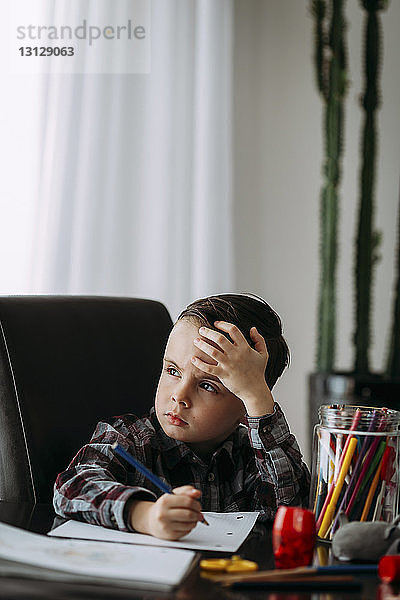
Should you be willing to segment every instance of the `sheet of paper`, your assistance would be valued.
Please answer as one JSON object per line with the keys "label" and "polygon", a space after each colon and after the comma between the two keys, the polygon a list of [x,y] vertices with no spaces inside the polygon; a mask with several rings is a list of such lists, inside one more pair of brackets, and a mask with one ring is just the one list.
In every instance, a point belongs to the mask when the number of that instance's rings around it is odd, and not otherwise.
{"label": "sheet of paper", "polygon": [[[86,580],[120,582],[125,585],[159,589],[169,589],[179,583],[190,568],[196,553],[185,550],[150,546],[146,547],[117,543],[111,545],[105,542],[74,539],[58,539],[26,531],[0,522],[0,573],[18,572],[18,565],[27,565],[27,569],[22,568],[21,573],[33,576],[39,572],[40,578],[64,579],[63,573],[68,574],[70,579],[76,576],[77,581]],[[38,568],[35,572],[34,567]]]}
{"label": "sheet of paper", "polygon": [[186,548],[196,550],[208,550],[228,552],[235,552],[245,539],[251,530],[258,516],[259,512],[240,512],[226,513],[204,512],[204,515],[210,526],[200,523],[187,535],[176,541],[167,541],[147,535],[135,533],[123,532],[85,523],[70,520],[51,531],[48,535],[64,537],[127,543],[180,548]]}

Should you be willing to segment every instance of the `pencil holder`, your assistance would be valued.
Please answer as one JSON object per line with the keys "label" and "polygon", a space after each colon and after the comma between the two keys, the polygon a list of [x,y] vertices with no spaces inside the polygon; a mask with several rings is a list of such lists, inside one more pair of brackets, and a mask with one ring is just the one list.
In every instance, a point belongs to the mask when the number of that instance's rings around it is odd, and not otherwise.
{"label": "pencil holder", "polygon": [[373,521],[378,520],[391,522],[398,513],[399,473],[398,459],[399,455],[399,436],[400,412],[391,409],[345,405],[322,405],[319,410],[319,424],[315,426],[313,438],[312,473],[310,496],[310,508],[314,511],[316,522],[316,530],[319,538],[330,540],[339,526],[339,514],[345,513],[349,521]]}

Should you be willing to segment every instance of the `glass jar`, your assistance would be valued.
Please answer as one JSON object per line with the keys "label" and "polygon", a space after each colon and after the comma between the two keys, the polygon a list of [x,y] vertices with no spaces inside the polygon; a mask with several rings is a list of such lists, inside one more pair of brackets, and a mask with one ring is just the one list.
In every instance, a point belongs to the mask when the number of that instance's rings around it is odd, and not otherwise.
{"label": "glass jar", "polygon": [[319,424],[314,427],[312,462],[312,474],[310,494],[310,508],[315,513],[317,536],[328,541],[339,527],[339,514],[345,513],[349,521],[372,521],[379,520],[391,522],[397,514],[398,500],[400,412],[391,409],[346,405],[322,405],[319,409]]}

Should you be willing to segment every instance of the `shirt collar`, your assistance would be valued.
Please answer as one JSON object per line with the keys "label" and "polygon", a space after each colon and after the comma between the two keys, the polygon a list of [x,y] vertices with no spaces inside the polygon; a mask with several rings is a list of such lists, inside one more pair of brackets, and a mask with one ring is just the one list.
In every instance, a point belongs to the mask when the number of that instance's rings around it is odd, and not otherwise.
{"label": "shirt collar", "polygon": [[[169,469],[174,469],[181,461],[200,464],[207,468],[207,463],[200,457],[194,453],[192,449],[183,442],[172,438],[166,435],[161,426],[156,415],[154,407],[150,410],[150,420],[157,434],[153,440],[153,444],[162,454],[166,464]],[[220,461],[226,459],[234,465],[233,449],[238,444],[240,432],[238,427],[214,452],[210,460]]]}

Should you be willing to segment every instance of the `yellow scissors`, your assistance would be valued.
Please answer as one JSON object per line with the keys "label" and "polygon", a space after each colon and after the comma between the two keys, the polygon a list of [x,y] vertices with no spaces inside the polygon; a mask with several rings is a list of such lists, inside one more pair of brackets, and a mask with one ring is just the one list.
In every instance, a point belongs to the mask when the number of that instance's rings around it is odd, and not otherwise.
{"label": "yellow scissors", "polygon": [[200,568],[205,571],[210,572],[226,572],[230,573],[252,571],[258,570],[258,563],[249,560],[243,559],[238,555],[234,555],[230,558],[226,558],[204,559],[200,561]]}

